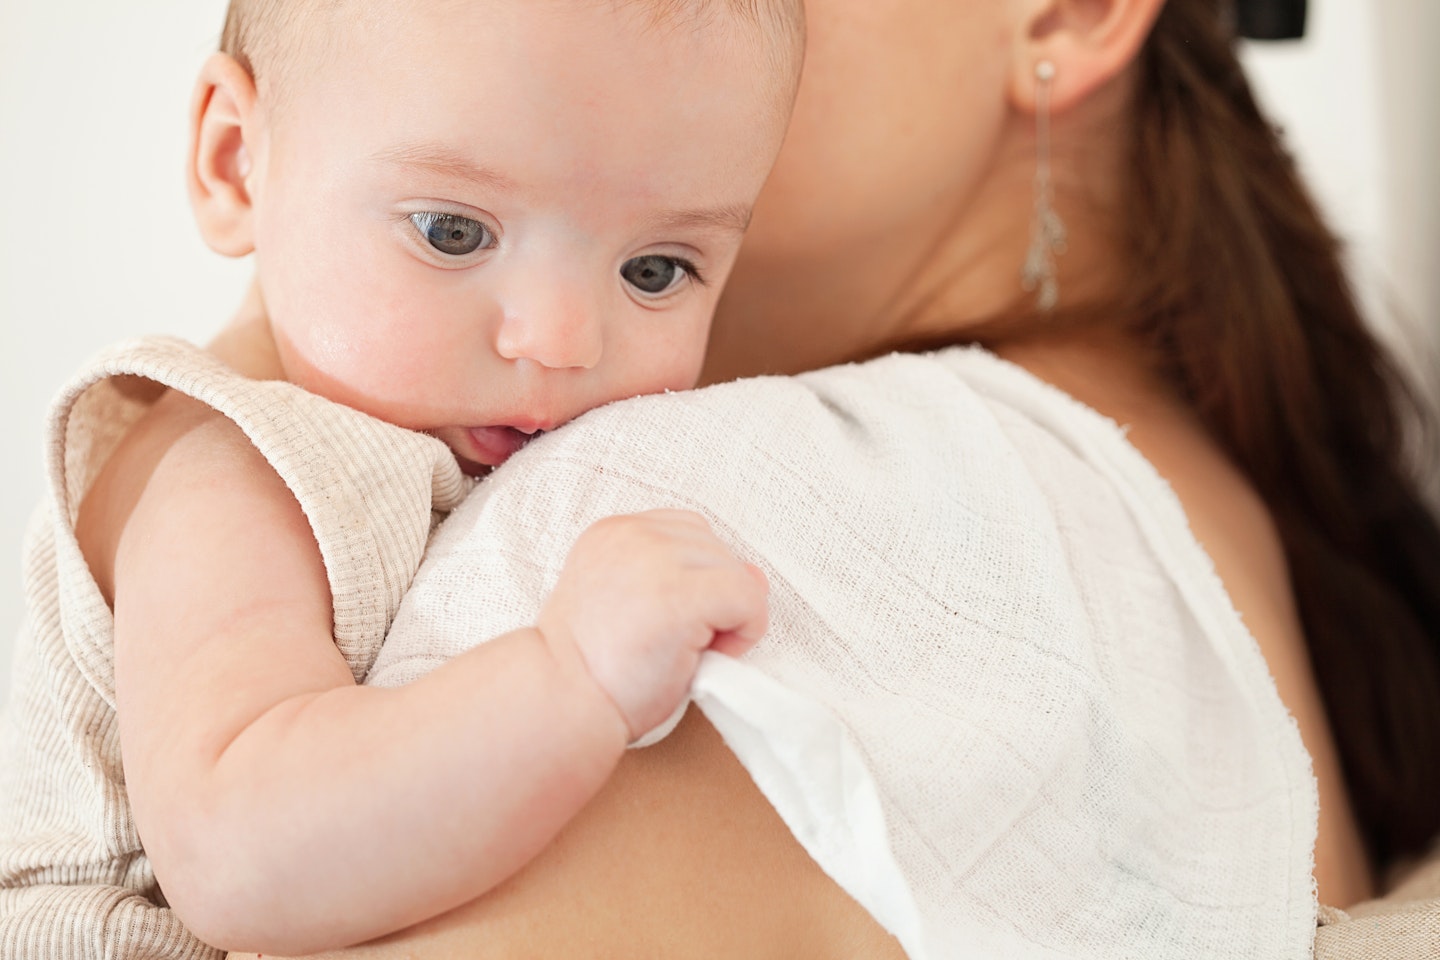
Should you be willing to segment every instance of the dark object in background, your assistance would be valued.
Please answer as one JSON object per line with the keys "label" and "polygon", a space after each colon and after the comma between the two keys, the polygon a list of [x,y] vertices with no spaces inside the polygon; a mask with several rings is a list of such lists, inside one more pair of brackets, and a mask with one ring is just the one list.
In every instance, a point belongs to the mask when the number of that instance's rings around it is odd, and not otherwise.
{"label": "dark object in background", "polygon": [[1255,40],[1283,40],[1298,39],[1304,36],[1307,10],[1307,0],[1237,0],[1235,12],[1236,20],[1236,31],[1239,36]]}

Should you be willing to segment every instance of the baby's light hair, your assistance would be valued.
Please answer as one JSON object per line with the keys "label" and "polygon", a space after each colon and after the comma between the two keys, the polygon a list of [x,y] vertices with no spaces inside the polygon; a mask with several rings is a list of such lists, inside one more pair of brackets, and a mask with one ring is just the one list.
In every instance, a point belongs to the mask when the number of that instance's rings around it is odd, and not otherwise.
{"label": "baby's light hair", "polygon": [[763,35],[773,41],[769,46],[771,66],[790,81],[788,93],[792,94],[798,82],[803,55],[805,23],[802,0],[610,0],[617,6],[639,7],[647,10],[655,24],[662,25],[691,24],[704,25],[713,21],[718,14],[732,16],[759,28]]}
{"label": "baby's light hair", "polygon": [[[262,95],[273,102],[294,77],[299,39],[310,29],[324,26],[320,21],[349,0],[230,0],[218,49],[231,56],[251,75]],[[798,84],[804,44],[804,17],[802,0],[597,0],[617,7],[645,8],[657,27],[708,25],[718,16],[730,15],[759,29],[762,35],[770,40],[768,60],[785,81],[784,89],[778,91],[787,109]]]}
{"label": "baby's light hair", "polygon": [[316,26],[322,15],[330,12],[341,0],[229,0],[218,50],[233,57],[250,75],[263,99],[272,104],[293,78],[299,59],[296,48],[307,29]]}

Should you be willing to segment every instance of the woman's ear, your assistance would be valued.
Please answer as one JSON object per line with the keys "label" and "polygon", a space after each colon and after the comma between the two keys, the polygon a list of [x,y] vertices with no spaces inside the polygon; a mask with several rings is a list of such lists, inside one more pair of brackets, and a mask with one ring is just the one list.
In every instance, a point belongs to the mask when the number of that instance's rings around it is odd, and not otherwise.
{"label": "woman's ear", "polygon": [[204,241],[217,252],[235,258],[253,251],[253,198],[251,182],[256,154],[254,140],[256,91],[252,76],[232,57],[218,52],[208,59],[199,73],[191,108],[191,139],[187,173],[187,186],[193,210]]}
{"label": "woman's ear", "polygon": [[1014,45],[1015,55],[1011,70],[1010,97],[1013,106],[1027,113],[1035,112],[1038,64],[1047,60],[1054,68],[1049,101],[1051,110],[1061,114],[1122,73],[1138,56],[1166,0],[1028,0],[1026,13],[1017,24],[1021,34]]}

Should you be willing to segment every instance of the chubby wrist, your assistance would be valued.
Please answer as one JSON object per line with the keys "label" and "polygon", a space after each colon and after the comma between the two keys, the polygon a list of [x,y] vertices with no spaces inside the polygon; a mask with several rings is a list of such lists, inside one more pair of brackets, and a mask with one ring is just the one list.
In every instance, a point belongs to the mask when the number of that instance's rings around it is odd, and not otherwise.
{"label": "chubby wrist", "polygon": [[564,687],[563,702],[568,710],[584,714],[583,723],[599,725],[600,729],[612,729],[621,752],[634,738],[626,717],[618,704],[599,682],[580,648],[568,631],[545,622],[540,623],[524,631],[535,644],[542,649],[549,660],[556,680]]}

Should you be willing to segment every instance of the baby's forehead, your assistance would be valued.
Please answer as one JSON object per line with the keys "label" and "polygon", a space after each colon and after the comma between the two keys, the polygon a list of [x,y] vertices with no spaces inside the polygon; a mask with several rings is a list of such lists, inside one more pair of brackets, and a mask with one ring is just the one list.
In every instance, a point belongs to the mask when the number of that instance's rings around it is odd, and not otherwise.
{"label": "baby's forehead", "polygon": [[[459,13],[469,0],[230,0],[220,49],[233,56],[252,74],[263,95],[282,96],[286,85],[304,82],[308,68],[330,56],[343,55],[343,35],[347,28],[363,27],[424,9],[425,15],[443,14],[447,7]],[[803,55],[804,21],[802,0],[481,0],[513,17],[563,16],[565,6],[613,11],[616,16],[641,20],[659,37],[676,30],[711,32],[731,40],[737,32],[764,47],[766,63],[776,76],[777,92],[784,101],[793,96]]]}
{"label": "baby's forehead", "polygon": [[379,0],[374,21],[364,22],[343,0],[331,8],[344,15],[307,42],[304,65],[286,74],[258,64],[260,103],[257,137],[265,170],[284,170],[271,181],[279,191],[320,189],[386,208],[422,197],[484,210],[504,222],[519,222],[522,214],[570,223],[576,236],[619,222],[639,230],[657,213],[736,207],[749,211],[780,148],[793,96],[773,44],[754,42],[727,24],[694,25],[684,19],[653,23],[647,6],[614,0]]}

